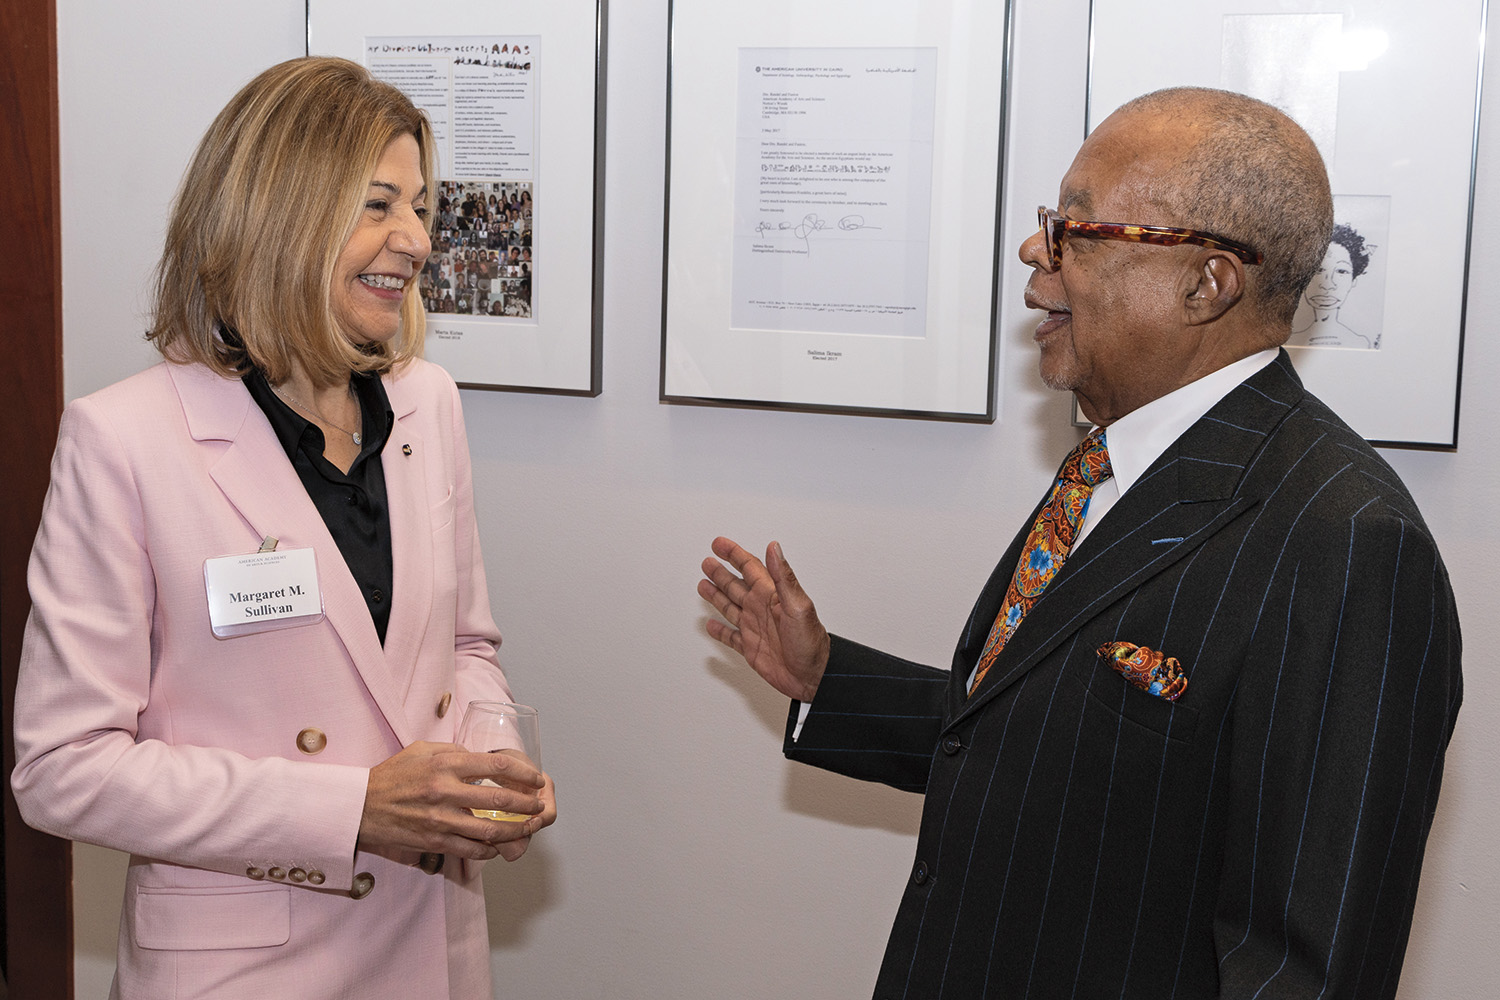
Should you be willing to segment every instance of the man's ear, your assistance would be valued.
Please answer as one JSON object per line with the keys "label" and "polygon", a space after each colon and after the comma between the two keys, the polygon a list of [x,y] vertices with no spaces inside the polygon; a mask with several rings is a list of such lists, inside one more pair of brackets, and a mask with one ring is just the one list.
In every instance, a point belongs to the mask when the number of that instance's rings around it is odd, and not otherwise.
{"label": "man's ear", "polygon": [[1200,256],[1185,282],[1187,288],[1183,300],[1185,318],[1188,325],[1200,325],[1214,321],[1226,313],[1243,297],[1246,287],[1245,264],[1229,253],[1211,251]]}

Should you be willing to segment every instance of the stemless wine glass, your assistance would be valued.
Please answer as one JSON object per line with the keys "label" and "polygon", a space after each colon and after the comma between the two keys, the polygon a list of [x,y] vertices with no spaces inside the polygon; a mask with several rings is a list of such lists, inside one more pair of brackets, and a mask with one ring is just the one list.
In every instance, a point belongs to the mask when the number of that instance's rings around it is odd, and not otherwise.
{"label": "stemless wine glass", "polygon": [[[514,750],[521,752],[540,770],[541,766],[538,714],[535,708],[518,704],[480,701],[469,703],[459,729],[458,742],[470,751],[484,753]],[[476,817],[505,821],[522,821],[530,819],[530,815],[498,810],[470,809]],[[498,787],[497,782],[483,777],[470,783]]]}

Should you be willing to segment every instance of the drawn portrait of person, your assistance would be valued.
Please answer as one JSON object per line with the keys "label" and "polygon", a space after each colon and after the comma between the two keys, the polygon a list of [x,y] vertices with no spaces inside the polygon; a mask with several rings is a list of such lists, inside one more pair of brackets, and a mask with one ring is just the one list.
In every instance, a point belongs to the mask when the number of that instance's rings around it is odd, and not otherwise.
{"label": "drawn portrait of person", "polygon": [[1335,196],[1335,226],[1322,263],[1305,290],[1293,320],[1288,346],[1369,351],[1380,350],[1383,337],[1387,247],[1390,227],[1390,197],[1381,196]]}
{"label": "drawn portrait of person", "polygon": [[1369,336],[1340,321],[1340,310],[1369,265],[1370,251],[1363,236],[1347,224],[1337,224],[1323,261],[1304,293],[1304,301],[1312,316],[1303,326],[1294,327],[1293,334],[1309,346],[1346,347],[1378,349],[1379,332]]}

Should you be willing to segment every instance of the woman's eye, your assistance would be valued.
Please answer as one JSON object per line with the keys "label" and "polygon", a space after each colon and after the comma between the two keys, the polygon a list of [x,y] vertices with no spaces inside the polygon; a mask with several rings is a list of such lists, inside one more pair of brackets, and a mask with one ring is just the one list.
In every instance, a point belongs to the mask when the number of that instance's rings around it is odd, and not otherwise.
{"label": "woman's eye", "polygon": [[376,200],[367,201],[365,208],[369,210],[383,213],[388,210],[389,205],[388,201],[376,199]]}

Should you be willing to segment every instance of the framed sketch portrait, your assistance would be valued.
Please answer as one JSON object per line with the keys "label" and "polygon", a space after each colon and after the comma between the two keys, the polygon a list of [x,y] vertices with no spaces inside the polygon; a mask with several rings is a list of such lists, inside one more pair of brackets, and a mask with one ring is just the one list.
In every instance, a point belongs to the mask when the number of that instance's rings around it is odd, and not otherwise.
{"label": "framed sketch portrait", "polygon": [[1194,0],[1092,0],[1087,127],[1091,128],[1126,100],[1161,87],[1184,85],[1223,87],[1267,101],[1300,122],[1323,153],[1334,195],[1336,230],[1323,262],[1299,304],[1287,347],[1304,382],[1373,444],[1456,449],[1458,400],[1464,326],[1486,0],[1439,0],[1419,6],[1394,0],[1238,0],[1209,4]]}

